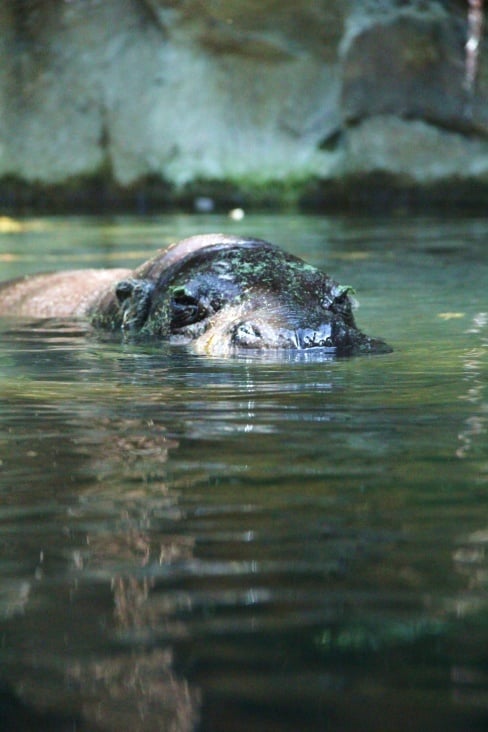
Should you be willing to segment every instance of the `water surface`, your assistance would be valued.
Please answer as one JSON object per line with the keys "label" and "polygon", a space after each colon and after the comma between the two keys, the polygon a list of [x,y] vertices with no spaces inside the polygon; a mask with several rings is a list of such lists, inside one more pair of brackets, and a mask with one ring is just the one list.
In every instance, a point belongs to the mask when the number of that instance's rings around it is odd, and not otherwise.
{"label": "water surface", "polygon": [[216,230],[264,237],[311,261],[357,291],[359,327],[388,341],[396,349],[389,355],[333,360],[318,353],[301,357],[212,359],[175,347],[135,346],[100,338],[78,323],[0,323],[0,706],[5,730],[69,730],[110,731],[197,730],[230,732],[244,730],[482,730],[488,722],[488,544],[487,355],[488,331],[488,223],[479,219],[370,219],[251,215],[238,224],[216,216],[145,219],[28,219],[19,231],[0,236],[1,278],[34,271],[95,266],[135,266],[175,238]]}

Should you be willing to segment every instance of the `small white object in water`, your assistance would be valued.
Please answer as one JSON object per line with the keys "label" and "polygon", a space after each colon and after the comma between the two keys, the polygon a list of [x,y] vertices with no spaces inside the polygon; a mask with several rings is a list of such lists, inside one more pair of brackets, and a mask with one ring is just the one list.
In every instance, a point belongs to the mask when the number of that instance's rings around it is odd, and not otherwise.
{"label": "small white object in water", "polygon": [[229,218],[235,221],[240,221],[244,219],[245,213],[243,209],[241,208],[235,208],[231,210],[230,210],[228,216],[229,214]]}
{"label": "small white object in water", "polygon": [[465,317],[465,313],[461,312],[441,312],[439,313],[438,313],[437,317],[443,320],[448,320],[464,318]]}
{"label": "small white object in water", "polygon": [[22,224],[14,219],[7,216],[0,216],[0,233],[10,233],[17,232],[22,230]]}

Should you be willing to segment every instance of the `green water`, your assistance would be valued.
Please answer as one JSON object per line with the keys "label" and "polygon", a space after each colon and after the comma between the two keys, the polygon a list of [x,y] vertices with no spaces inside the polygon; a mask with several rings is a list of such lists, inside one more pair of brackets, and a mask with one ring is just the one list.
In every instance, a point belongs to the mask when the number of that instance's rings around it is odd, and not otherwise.
{"label": "green water", "polygon": [[79,324],[52,322],[42,328],[0,320],[0,730],[106,731],[202,730],[206,732],[352,730],[483,730],[488,723],[488,441],[487,436],[488,222],[480,219],[372,219],[250,215],[238,224],[220,216],[146,218],[27,220],[21,230],[0,236],[1,279],[33,271],[91,266],[135,266],[170,241],[199,232],[219,231],[252,234],[280,244],[355,288],[360,304],[356,319],[366,333],[382,337],[395,348],[392,354],[343,360],[312,357],[209,359],[175,347],[136,347],[98,339]]}

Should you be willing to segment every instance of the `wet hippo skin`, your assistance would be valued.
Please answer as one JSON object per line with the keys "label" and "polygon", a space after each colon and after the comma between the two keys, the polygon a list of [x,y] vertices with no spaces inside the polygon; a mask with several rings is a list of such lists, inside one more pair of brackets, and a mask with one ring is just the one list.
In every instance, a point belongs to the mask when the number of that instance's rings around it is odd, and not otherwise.
{"label": "wet hippo skin", "polygon": [[134,271],[119,269],[96,270],[92,269],[33,275],[0,284],[0,315],[28,318],[85,318],[97,329],[121,332],[125,338],[137,339],[148,338],[192,345],[197,352],[226,356],[242,350],[325,348],[337,356],[388,352],[392,349],[381,340],[367,336],[356,327],[350,288],[340,285],[324,273],[300,259],[263,240],[218,234],[206,234],[185,239],[161,251]]}

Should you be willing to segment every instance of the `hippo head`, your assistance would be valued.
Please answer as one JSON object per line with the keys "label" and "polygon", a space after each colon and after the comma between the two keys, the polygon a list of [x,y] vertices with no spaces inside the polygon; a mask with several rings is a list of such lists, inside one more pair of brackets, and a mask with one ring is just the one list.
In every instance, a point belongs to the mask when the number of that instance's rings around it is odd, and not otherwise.
{"label": "hippo head", "polygon": [[111,324],[120,325],[127,334],[154,337],[180,343],[192,343],[196,351],[218,355],[232,354],[242,349],[301,349],[322,348],[338,355],[385,352],[392,350],[383,342],[366,336],[356,326],[352,309],[351,288],[340,285],[316,268],[264,241],[220,235],[203,235],[185,240],[163,252],[134,272],[134,276],[118,283],[116,290],[116,301],[111,308]]}

